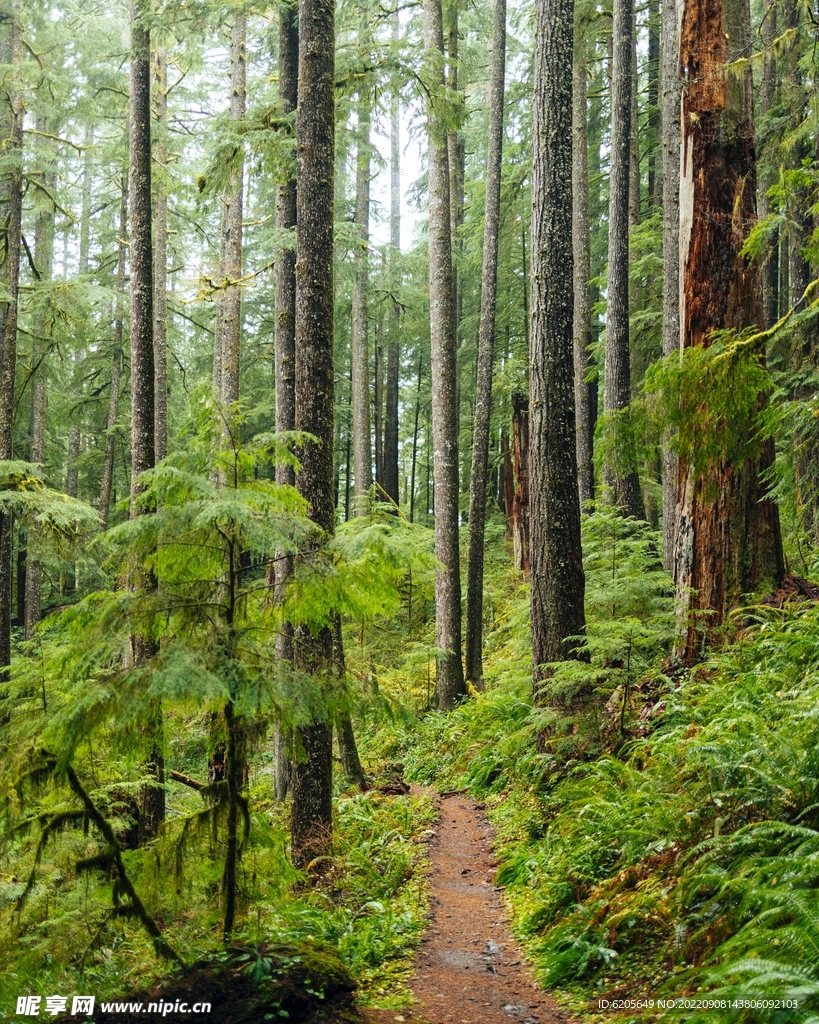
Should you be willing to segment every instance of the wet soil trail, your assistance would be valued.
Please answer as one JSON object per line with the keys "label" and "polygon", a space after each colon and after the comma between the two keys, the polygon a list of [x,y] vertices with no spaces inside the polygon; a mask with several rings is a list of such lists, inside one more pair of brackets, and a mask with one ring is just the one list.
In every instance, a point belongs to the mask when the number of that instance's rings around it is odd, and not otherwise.
{"label": "wet soil trail", "polygon": [[491,828],[482,814],[482,807],[463,794],[444,794],[440,800],[440,816],[430,848],[431,858],[432,915],[430,927],[417,957],[410,988],[421,1005],[405,1011],[368,1011],[369,1024],[392,1024],[395,1020],[416,1024],[571,1024],[572,1019],[534,982],[510,930],[507,912],[494,883],[496,865],[491,851]]}

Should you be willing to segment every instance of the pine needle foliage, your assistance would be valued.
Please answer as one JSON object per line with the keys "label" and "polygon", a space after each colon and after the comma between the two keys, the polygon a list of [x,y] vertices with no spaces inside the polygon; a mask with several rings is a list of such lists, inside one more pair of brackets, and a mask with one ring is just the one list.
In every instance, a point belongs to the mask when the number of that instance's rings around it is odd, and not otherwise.
{"label": "pine needle foliage", "polygon": [[[400,604],[400,583],[413,566],[434,566],[423,537],[402,520],[377,509],[370,518],[349,525],[314,555],[316,531],[296,490],[271,480],[273,466],[295,461],[290,448],[304,438],[257,435],[248,443],[240,440],[247,413],[206,407],[193,426],[187,446],[141,477],[140,502],[149,513],[114,527],[95,541],[91,549],[112,578],[143,580],[142,585],[95,592],[42,624],[37,657],[18,661],[9,688],[10,738],[7,779],[30,779],[30,764],[40,750],[48,750],[49,785],[12,791],[4,809],[12,841],[9,855],[30,880],[7,889],[9,927],[29,927],[33,957],[57,926],[49,909],[61,887],[66,890],[64,927],[72,934],[71,949],[85,948],[75,935],[90,923],[96,937],[83,957],[110,943],[130,916],[139,918],[157,942],[146,921],[182,915],[191,897],[201,926],[215,927],[218,904],[224,938],[246,925],[241,910],[268,897],[257,891],[256,871],[281,879],[284,889],[297,878],[286,858],[285,831],[255,807],[249,765],[258,762],[267,726],[275,720],[286,728],[334,716],[356,704],[348,678],[311,679],[276,661],[273,646],[282,620],[323,629],[340,608],[363,621],[388,614]],[[170,734],[169,769],[199,792],[175,801],[174,813],[150,845],[135,850],[134,826],[143,776],[138,733],[147,703],[161,701]],[[404,946],[403,930],[415,941],[420,926],[416,909],[390,922],[382,956],[371,952],[372,972]],[[271,563],[285,554],[295,555],[299,564],[283,603],[272,600]],[[136,634],[157,640],[156,653],[145,665],[132,666],[129,639]],[[395,893],[416,871],[408,859],[387,869],[384,893]],[[204,783],[193,779],[219,751],[225,772]],[[131,897],[107,908],[104,889],[122,851],[113,894]],[[88,817],[80,789],[101,825],[86,834]],[[379,841],[389,844],[377,815],[372,824]],[[376,912],[391,916],[390,902]]]}

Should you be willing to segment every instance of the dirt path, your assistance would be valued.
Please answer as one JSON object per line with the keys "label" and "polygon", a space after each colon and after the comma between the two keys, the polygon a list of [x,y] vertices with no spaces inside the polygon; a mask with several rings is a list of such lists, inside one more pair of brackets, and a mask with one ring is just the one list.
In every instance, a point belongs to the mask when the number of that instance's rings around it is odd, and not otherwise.
{"label": "dirt path", "polygon": [[466,795],[458,794],[443,796],[436,836],[431,843],[432,921],[418,956],[410,988],[421,1005],[410,1011],[368,1011],[370,1024],[392,1024],[395,1020],[416,1024],[568,1024],[572,1020],[535,984],[512,937],[504,904],[493,884],[495,869],[491,849],[491,831],[479,807]]}

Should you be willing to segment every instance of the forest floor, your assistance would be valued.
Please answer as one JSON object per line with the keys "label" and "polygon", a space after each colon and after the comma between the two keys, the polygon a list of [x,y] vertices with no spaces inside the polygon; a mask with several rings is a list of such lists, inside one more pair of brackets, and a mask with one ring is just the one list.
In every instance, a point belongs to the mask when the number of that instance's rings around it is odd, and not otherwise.
{"label": "forest floor", "polygon": [[496,865],[492,854],[492,828],[482,813],[483,807],[463,793],[443,794],[439,801],[440,815],[431,845],[430,883],[432,894],[431,923],[417,957],[409,988],[420,1004],[409,1010],[365,1010],[367,1024],[495,1024],[569,1024],[573,1020],[536,984],[512,935],[507,911],[494,881]]}

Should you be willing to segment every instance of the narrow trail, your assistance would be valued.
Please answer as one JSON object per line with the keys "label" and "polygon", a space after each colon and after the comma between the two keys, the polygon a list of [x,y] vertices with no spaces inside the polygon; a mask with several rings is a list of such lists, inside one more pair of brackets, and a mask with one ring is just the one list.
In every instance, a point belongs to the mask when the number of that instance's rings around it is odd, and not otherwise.
{"label": "narrow trail", "polygon": [[399,1019],[411,1024],[571,1024],[572,1018],[555,1004],[533,980],[511,932],[505,906],[494,886],[495,866],[491,849],[491,829],[477,804],[464,794],[447,794],[440,799],[440,816],[431,845],[432,914],[430,927],[417,957],[410,988],[421,1005],[405,1011],[367,1011],[368,1024],[390,1024]]}

